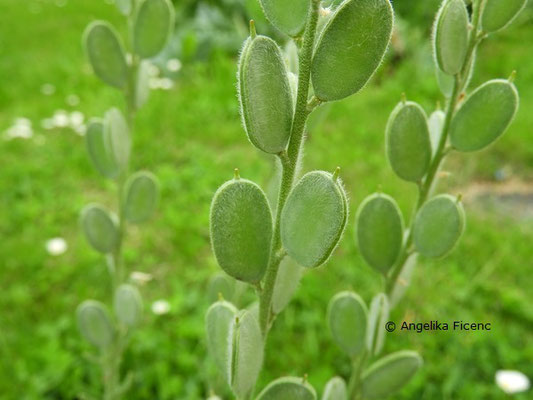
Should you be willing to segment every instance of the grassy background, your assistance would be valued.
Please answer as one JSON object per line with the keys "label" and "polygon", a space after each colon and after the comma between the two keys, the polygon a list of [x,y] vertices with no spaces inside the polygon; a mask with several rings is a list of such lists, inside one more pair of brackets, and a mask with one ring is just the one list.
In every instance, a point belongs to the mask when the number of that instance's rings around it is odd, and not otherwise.
{"label": "grassy background", "polygon": [[[99,371],[84,356],[93,350],[79,338],[73,316],[76,306],[87,297],[108,301],[109,293],[104,260],[90,249],[79,232],[77,222],[81,207],[95,200],[114,207],[113,185],[101,179],[88,163],[83,138],[68,129],[43,130],[39,122],[59,109],[74,110],[64,102],[67,95],[76,94],[82,102],[76,107],[88,116],[101,116],[109,106],[123,103],[119,94],[100,83],[89,71],[80,44],[81,33],[91,19],[107,18],[124,30],[124,23],[112,5],[97,1],[69,1],[60,8],[51,0],[0,0],[0,132],[8,128],[16,116],[32,119],[35,135],[31,140],[0,140],[0,399],[71,399],[83,392],[98,392]],[[155,221],[130,231],[125,255],[130,269],[152,273],[155,279],[142,288],[147,308],[145,320],[126,355],[125,367],[137,373],[129,399],[204,399],[210,386],[218,388],[205,353],[203,317],[208,304],[205,294],[208,279],[217,269],[209,246],[208,213],[212,193],[239,167],[243,176],[266,186],[272,175],[272,162],[250,146],[240,125],[235,90],[236,67],[234,58],[215,52],[208,63],[187,66],[173,91],[155,92],[138,116],[132,166],[152,170],[161,180],[162,197]],[[391,320],[492,322],[493,331],[476,333],[393,333],[388,336],[385,352],[407,348],[419,350],[426,360],[424,368],[397,399],[505,399],[493,382],[496,369],[518,369],[533,377],[533,323],[531,259],[532,218],[516,218],[520,210],[488,209],[467,198],[468,225],[466,233],[452,256],[440,261],[421,260],[408,295]],[[426,17],[405,35],[408,46],[404,60],[394,63],[390,56],[373,83],[358,95],[334,104],[327,119],[310,137],[306,148],[305,170],[342,168],[342,175],[351,198],[350,228],[329,264],[306,275],[292,305],[278,319],[269,339],[269,347],[259,388],[282,374],[307,375],[318,391],[333,374],[348,375],[350,365],[330,339],[325,323],[326,304],[337,291],[354,288],[368,301],[380,286],[379,276],[361,262],[353,237],[353,215],[362,199],[382,185],[384,191],[396,197],[407,219],[416,193],[412,186],[395,178],[384,158],[383,131],[389,113],[404,92],[429,112],[440,98],[432,70],[430,50],[425,38],[432,21]],[[528,18],[483,44],[473,85],[518,71],[517,85],[521,95],[521,109],[514,124],[497,145],[477,155],[452,155],[447,167],[452,173],[441,189],[468,192],[469,182],[491,180],[496,171],[506,167],[514,178],[529,181],[533,173],[533,138],[531,134],[533,98],[532,23]],[[45,240],[58,235],[67,239],[70,250],[58,258],[46,253]],[[171,313],[161,316],[150,314],[148,304],[162,297],[171,303]],[[47,82],[58,88],[52,96],[44,96],[39,89]]]}

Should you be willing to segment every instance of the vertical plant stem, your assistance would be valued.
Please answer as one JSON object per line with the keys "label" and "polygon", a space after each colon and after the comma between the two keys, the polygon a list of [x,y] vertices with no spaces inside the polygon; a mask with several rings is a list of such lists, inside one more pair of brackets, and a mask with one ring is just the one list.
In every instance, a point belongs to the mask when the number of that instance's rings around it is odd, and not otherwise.
{"label": "vertical plant stem", "polygon": [[348,382],[348,400],[355,400],[359,394],[358,389],[360,387],[361,375],[366,362],[368,358],[368,351],[364,351],[362,355],[353,361],[352,372],[350,378]]}

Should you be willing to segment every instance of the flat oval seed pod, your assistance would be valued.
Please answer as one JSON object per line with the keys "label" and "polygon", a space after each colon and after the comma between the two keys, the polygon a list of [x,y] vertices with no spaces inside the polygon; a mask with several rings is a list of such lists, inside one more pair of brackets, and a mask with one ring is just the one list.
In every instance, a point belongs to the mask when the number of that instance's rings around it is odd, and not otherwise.
{"label": "flat oval seed pod", "polygon": [[419,105],[413,102],[405,102],[401,101],[396,107],[391,114],[386,127],[386,149],[387,157],[392,168],[397,175],[402,179],[412,182],[419,182],[426,174],[430,164],[432,151],[429,136],[429,130],[425,112]]}
{"label": "flat oval seed pod", "polygon": [[113,156],[109,153],[104,136],[104,123],[100,120],[91,120],[88,126],[85,137],[86,139],[86,144],[89,157],[95,169],[106,178],[113,179],[117,177],[120,171],[116,164]]}
{"label": "flat oval seed pod", "polygon": [[512,23],[515,19],[525,7],[527,3],[527,0],[487,0],[482,18],[482,27],[484,32],[492,33],[505,28]]}
{"label": "flat oval seed pod", "polygon": [[366,339],[367,347],[371,355],[378,355],[381,351],[384,344],[386,331],[385,326],[389,318],[390,308],[387,296],[383,293],[379,293],[372,298],[368,319],[368,327]]}
{"label": "flat oval seed pod", "polygon": [[310,0],[294,0],[289,2],[285,0],[260,0],[261,5],[266,16],[270,23],[282,32],[293,37],[298,36],[304,30],[311,4]]}
{"label": "flat oval seed pod", "polygon": [[127,170],[131,149],[131,142],[128,124],[127,123],[122,113],[116,108],[112,108],[106,112],[104,119],[104,138],[108,153],[112,156],[116,165],[123,171]]}
{"label": "flat oval seed pod", "polygon": [[233,351],[235,320],[238,310],[230,303],[226,301],[218,301],[210,306],[206,314],[206,319],[205,319],[207,339],[208,351],[228,385],[231,381],[232,359]]}
{"label": "flat oval seed pod", "polygon": [[254,146],[267,153],[276,154],[284,150],[289,140],[292,123],[293,109],[293,102],[291,90],[286,68],[281,51],[276,43],[271,39],[264,36],[256,36],[246,41],[240,56],[238,78],[240,107],[244,127],[250,141]]}
{"label": "flat oval seed pod", "polygon": [[105,254],[110,253],[115,250],[119,242],[120,235],[118,230],[117,217],[99,205],[91,204],[82,209],[81,220],[82,229],[89,244],[96,250]]}
{"label": "flat oval seed pod", "polygon": [[460,72],[465,61],[468,47],[468,28],[469,22],[467,9],[463,0],[446,0],[438,12],[434,28],[434,52],[437,65],[441,70],[450,75],[454,75]]}
{"label": "flat oval seed pod", "polygon": [[346,383],[342,378],[338,377],[334,377],[328,381],[325,387],[324,392],[322,396],[322,400],[348,400],[348,396]]}
{"label": "flat oval seed pod", "polygon": [[235,285],[236,281],[232,278],[222,273],[218,273],[220,274],[213,275],[209,281],[207,291],[208,296],[208,300],[211,304],[217,301],[221,298],[227,300],[232,300],[235,290]]}
{"label": "flat oval seed pod", "polygon": [[155,211],[158,202],[159,192],[159,187],[156,176],[146,171],[142,171],[136,173],[129,177],[125,185],[124,216],[129,222],[136,223],[140,223],[145,221],[151,217]]}
{"label": "flat oval seed pod", "polygon": [[95,74],[103,81],[109,85],[122,89],[126,87],[128,79],[128,68],[123,47],[114,28],[109,23],[101,21],[94,21],[86,29],[84,33],[84,43],[87,54]]}
{"label": "flat oval seed pod", "polygon": [[442,136],[442,132],[445,119],[445,113],[440,110],[435,110],[430,116],[428,120],[428,124],[429,130],[432,153],[434,155],[438,147],[440,140]]}
{"label": "flat oval seed pod", "polygon": [[450,138],[452,146],[459,151],[468,152],[481,150],[496,141],[506,130],[514,118],[519,107],[519,97],[515,86],[507,80],[491,80],[477,88],[466,100],[457,112],[452,120],[450,128]]}
{"label": "flat oval seed pod", "polygon": [[274,287],[272,299],[272,311],[274,314],[278,314],[288,305],[297,289],[299,285],[303,272],[303,268],[300,266],[293,260],[286,256],[282,261],[279,268]]}
{"label": "flat oval seed pod", "polygon": [[437,258],[442,257],[451,251],[458,241],[464,230],[465,224],[465,218],[463,206],[457,199],[449,195],[439,195],[428,201],[418,212],[415,219],[413,230],[413,234],[415,249],[421,254],[427,257]]}
{"label": "flat oval seed pod", "polygon": [[103,349],[109,346],[113,341],[115,334],[115,330],[107,309],[102,303],[92,300],[86,300],[77,307],[77,321],[79,330],[84,338],[93,345]]}
{"label": "flat oval seed pod", "polygon": [[360,206],[356,218],[356,231],[358,246],[362,256],[369,265],[385,275],[395,263],[402,247],[403,237],[403,218],[398,206],[393,198],[387,195],[380,193],[376,193],[366,198]]}
{"label": "flat oval seed pod", "polygon": [[133,31],[133,40],[135,51],[141,58],[149,58],[155,56],[164,48],[173,27],[174,19],[174,9],[169,0],[144,0],[138,8],[135,19]]}
{"label": "flat oval seed pod", "polygon": [[314,388],[302,378],[294,377],[284,377],[275,380],[266,386],[256,399],[257,400],[314,400],[317,398]]}
{"label": "flat oval seed pod", "polygon": [[[453,75],[449,75],[444,72],[436,65],[435,66],[437,82],[442,93],[446,98],[450,98],[452,96],[455,83],[455,79]],[[466,83],[464,87],[467,87]]]}
{"label": "flat oval seed pod", "polygon": [[397,392],[408,383],[422,365],[422,359],[416,352],[410,351],[400,351],[384,357],[370,366],[368,370],[363,373],[361,391],[364,398],[369,400],[378,399],[383,399]]}
{"label": "flat oval seed pod", "polygon": [[282,212],[280,229],[282,242],[290,257],[303,267],[313,268],[325,263],[340,240],[346,224],[348,210],[344,190],[338,180],[334,180],[332,174],[321,171],[314,171],[308,173],[297,183],[288,196],[285,206]]}
{"label": "flat oval seed pod", "polygon": [[133,327],[139,324],[142,317],[143,309],[143,304],[141,296],[138,290],[135,286],[128,284],[121,284],[116,290],[114,296],[114,301],[113,305],[115,314],[118,320],[128,327]]}
{"label": "flat oval seed pod", "polygon": [[347,0],[338,7],[333,17],[324,29],[320,36],[312,62],[311,72],[312,82],[315,94],[321,101],[328,101],[339,100],[356,93],[363,88],[372,76],[380,64],[387,48],[392,34],[393,18],[392,8],[389,0]]}
{"label": "flat oval seed pod", "polygon": [[216,192],[211,206],[210,217],[210,228],[213,250],[218,263],[225,272],[236,279],[252,283],[260,281],[265,273],[269,261],[272,236],[272,216],[266,196],[259,186],[250,181],[238,178],[225,183]]}
{"label": "flat oval seed pod", "polygon": [[144,60],[140,62],[139,67],[137,73],[137,84],[135,90],[135,105],[136,109],[139,109],[145,104],[149,97],[150,92],[150,88],[149,84],[150,80],[150,61]]}
{"label": "flat oval seed pod", "polygon": [[328,315],[327,319],[331,333],[336,344],[348,355],[352,358],[358,355],[364,350],[366,342],[367,322],[367,308],[363,300],[356,294],[352,292],[341,292],[334,296],[330,302],[328,308]]}

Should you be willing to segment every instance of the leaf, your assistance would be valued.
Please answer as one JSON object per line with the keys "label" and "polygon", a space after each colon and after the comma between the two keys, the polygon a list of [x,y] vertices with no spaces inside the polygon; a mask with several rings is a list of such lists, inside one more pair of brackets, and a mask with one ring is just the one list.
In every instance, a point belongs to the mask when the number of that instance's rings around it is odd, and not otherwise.
{"label": "leaf", "polygon": [[380,65],[391,38],[393,22],[393,12],[389,0],[347,0],[336,9],[335,14],[324,29],[318,40],[312,63],[311,72],[312,82],[315,94],[321,101],[328,101],[339,100],[354,94],[363,88]]}
{"label": "leaf", "polygon": [[325,387],[324,392],[322,396],[322,400],[348,400],[348,396],[346,383],[342,378],[338,377],[332,377],[327,383]]}
{"label": "leaf", "polygon": [[366,339],[367,339],[367,347],[371,355],[379,355],[381,352],[384,344],[386,331],[385,326],[389,318],[390,308],[387,296],[383,293],[379,293],[374,296],[371,303],[368,319],[368,327]]}
{"label": "leaf", "polygon": [[154,213],[158,202],[159,194],[159,187],[156,176],[146,171],[142,171],[134,174],[129,177],[125,184],[124,216],[129,222],[136,223],[140,223],[149,219]]}
{"label": "leaf", "polygon": [[103,176],[107,178],[113,179],[118,176],[120,171],[115,162],[113,155],[109,153],[104,134],[104,125],[102,121],[97,119],[89,121],[85,137],[86,139],[86,144],[89,157],[95,169]]}
{"label": "leaf", "polygon": [[259,0],[266,17],[272,25],[282,32],[290,36],[295,37],[302,33],[305,27],[311,4],[310,0],[293,0],[289,2],[285,0]]}
{"label": "leaf", "polygon": [[313,387],[302,378],[294,377],[283,377],[273,381],[264,388],[255,400],[316,400],[316,393]]}
{"label": "leaf", "polygon": [[79,330],[84,338],[93,345],[103,349],[107,348],[112,342],[115,336],[115,331],[108,312],[103,304],[94,300],[87,300],[78,306],[77,311],[77,321]]}
{"label": "leaf", "polygon": [[108,153],[112,156],[116,165],[120,168],[121,172],[124,172],[127,168],[131,151],[131,140],[128,125],[121,111],[116,108],[112,108],[104,115],[104,138]]}
{"label": "leaf", "polygon": [[164,47],[173,28],[174,20],[174,9],[169,0],[143,0],[139,6],[136,14],[133,31],[133,40],[135,52],[142,58],[149,58],[157,55]]}
{"label": "leaf", "polygon": [[288,257],[285,257],[282,261],[279,268],[274,287],[272,298],[272,312],[275,314],[279,314],[288,305],[292,298],[298,287],[304,270],[294,261]]}
{"label": "leaf", "polygon": [[121,284],[115,291],[113,306],[117,319],[125,325],[131,327],[137,326],[142,317],[143,309],[143,304],[141,296],[138,290],[135,286],[128,284]]}
{"label": "leaf", "polygon": [[94,204],[90,204],[83,209],[81,215],[81,221],[82,229],[89,244],[96,250],[105,254],[110,253],[117,248],[120,238],[120,234],[118,228],[117,217],[109,212],[101,206]]}
{"label": "leaf", "polygon": [[491,33],[504,29],[509,26],[524,9],[527,3],[527,0],[487,0],[483,13],[482,20],[482,27],[484,32]]}

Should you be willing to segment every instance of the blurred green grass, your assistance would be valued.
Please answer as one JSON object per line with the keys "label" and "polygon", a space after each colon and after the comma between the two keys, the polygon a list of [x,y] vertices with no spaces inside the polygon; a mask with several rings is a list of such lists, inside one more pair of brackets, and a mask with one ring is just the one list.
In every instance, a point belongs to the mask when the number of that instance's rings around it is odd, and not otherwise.
{"label": "blurred green grass", "polygon": [[[107,301],[109,295],[104,260],[90,249],[77,229],[78,213],[85,203],[97,200],[113,207],[115,196],[112,185],[102,180],[92,169],[86,156],[83,138],[68,129],[43,130],[39,122],[59,109],[80,110],[88,116],[102,115],[109,106],[123,103],[119,93],[105,87],[90,73],[81,48],[81,34],[88,21],[106,17],[124,30],[124,24],[114,7],[99,1],[70,1],[60,8],[54,1],[0,0],[0,132],[8,128],[16,117],[27,117],[33,121],[35,138],[0,141],[0,399],[73,399],[89,387],[98,388],[98,369],[83,358],[91,349],[80,339],[73,318],[75,308],[87,296]],[[152,170],[161,180],[162,196],[156,220],[133,230],[127,240],[126,259],[130,269],[151,272],[156,278],[141,289],[147,304],[145,322],[126,355],[125,366],[136,371],[135,385],[127,398],[204,399],[213,375],[205,353],[203,318],[208,305],[205,293],[208,278],[218,270],[211,253],[208,235],[208,211],[212,193],[239,167],[243,176],[266,186],[272,175],[272,162],[248,144],[240,124],[235,89],[236,60],[216,52],[208,63],[187,66],[172,92],[156,91],[138,117],[132,166]],[[444,261],[422,260],[405,301],[391,319],[492,322],[493,331],[477,333],[390,333],[385,351],[413,348],[425,357],[425,368],[396,399],[505,399],[494,383],[494,371],[503,368],[518,369],[533,377],[533,323],[531,261],[532,219],[518,220],[506,213],[490,213],[469,203],[467,232],[457,249]],[[404,92],[429,112],[440,98],[433,75],[429,45],[424,41],[413,46],[399,64],[386,63],[373,83],[358,95],[334,105],[324,124],[309,137],[305,157],[305,170],[318,169],[332,170],[339,165],[351,199],[350,226],[338,250],[327,266],[307,273],[293,303],[278,320],[269,339],[269,350],[259,388],[282,374],[306,374],[319,391],[332,374],[348,375],[349,364],[330,339],[324,322],[327,302],[339,290],[354,288],[367,300],[380,288],[379,277],[362,263],[353,240],[353,216],[360,201],[379,186],[397,199],[407,219],[415,194],[414,188],[398,180],[387,165],[383,149],[383,131],[389,113]],[[532,30],[530,19],[483,43],[473,85],[518,71],[517,85],[521,95],[521,109],[513,126],[497,145],[484,152],[466,157],[454,155],[448,165],[453,174],[442,186],[450,191],[476,180],[490,180],[497,170],[506,166],[524,181],[533,175],[533,137],[531,133],[533,98]],[[45,240],[57,236],[66,238],[70,249],[62,256],[52,257],[45,251]],[[169,300],[172,313],[157,317],[149,312],[150,302],[162,298]],[[408,38],[424,35],[432,23],[428,19]],[[64,103],[70,93],[79,96],[81,104],[73,108]],[[47,97],[40,92],[44,83],[54,84],[57,92]]]}

